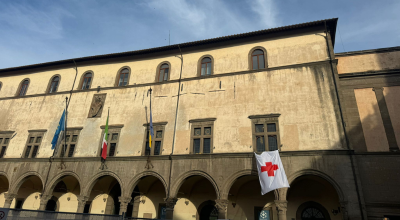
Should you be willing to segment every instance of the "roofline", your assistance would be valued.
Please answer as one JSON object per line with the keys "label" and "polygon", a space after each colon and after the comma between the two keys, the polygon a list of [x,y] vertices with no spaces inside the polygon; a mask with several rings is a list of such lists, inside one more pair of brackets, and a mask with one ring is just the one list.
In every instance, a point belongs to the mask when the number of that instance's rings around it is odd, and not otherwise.
{"label": "roofline", "polygon": [[329,28],[331,35],[333,46],[335,43],[335,37],[336,29],[338,18],[332,18],[328,19],[315,21],[274,28],[245,33],[214,38],[203,40],[171,45],[140,50],[106,54],[76,58],[62,60],[43,63],[0,69],[0,73],[10,72],[15,71],[38,68],[58,65],[67,64],[71,64],[75,62],[80,62],[96,60],[123,57],[135,55],[146,54],[177,49],[178,47],[185,48],[202,45],[221,42],[251,37],[263,35],[278,32],[297,29],[307,27],[322,25],[326,23]]}
{"label": "roofline", "polygon": [[338,53],[337,53],[334,55],[340,57],[344,56],[348,56],[359,55],[375,53],[382,53],[389,52],[400,51],[400,46],[396,46],[398,47],[392,47],[382,48],[366,50],[354,51]]}

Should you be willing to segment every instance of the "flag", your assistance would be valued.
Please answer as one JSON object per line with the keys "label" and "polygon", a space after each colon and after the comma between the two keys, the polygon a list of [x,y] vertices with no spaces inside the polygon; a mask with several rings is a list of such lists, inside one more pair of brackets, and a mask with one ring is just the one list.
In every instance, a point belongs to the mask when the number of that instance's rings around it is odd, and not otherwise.
{"label": "flag", "polygon": [[150,129],[149,142],[149,146],[151,149],[152,137],[154,137],[153,125],[152,120],[152,113],[151,104],[151,100],[150,103]]}
{"label": "flag", "polygon": [[261,188],[261,194],[263,195],[273,190],[280,188],[289,187],[289,185],[282,163],[279,154],[279,150],[264,152],[260,155],[255,154],[257,166]]}
{"label": "flag", "polygon": [[102,152],[101,157],[105,160],[107,156],[107,148],[108,132],[108,124],[109,116],[109,112],[108,110],[108,114],[105,128],[103,140],[102,147]]}
{"label": "flag", "polygon": [[[58,143],[59,137],[62,136],[62,132],[65,131],[65,116],[66,114],[65,109],[64,111],[59,122],[59,124],[57,128],[53,137],[53,139],[51,143],[52,145],[52,150],[54,150]],[[61,132],[61,136],[60,134]]]}

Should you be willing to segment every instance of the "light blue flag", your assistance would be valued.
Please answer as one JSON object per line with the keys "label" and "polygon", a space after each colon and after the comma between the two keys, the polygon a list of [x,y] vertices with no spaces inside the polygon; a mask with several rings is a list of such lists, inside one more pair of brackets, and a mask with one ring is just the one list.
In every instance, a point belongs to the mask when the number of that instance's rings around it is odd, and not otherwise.
{"label": "light blue flag", "polygon": [[52,146],[52,150],[54,150],[58,142],[59,136],[60,136],[60,132],[65,131],[65,109],[64,111],[61,118],[58,126],[53,138],[52,143],[51,141]]}

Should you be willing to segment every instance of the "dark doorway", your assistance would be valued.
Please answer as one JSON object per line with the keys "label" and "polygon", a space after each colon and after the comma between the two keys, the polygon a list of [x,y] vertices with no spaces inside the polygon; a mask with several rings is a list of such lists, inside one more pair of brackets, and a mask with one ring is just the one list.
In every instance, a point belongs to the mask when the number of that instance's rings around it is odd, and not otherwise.
{"label": "dark doorway", "polygon": [[296,213],[296,219],[300,220],[330,220],[330,217],[328,211],[320,204],[316,202],[311,201],[301,204]]}
{"label": "dark doorway", "polygon": [[200,217],[199,220],[217,220],[218,218],[218,211],[216,207],[215,206],[215,202],[211,201],[206,201],[208,202],[205,202],[199,206],[200,213]]}
{"label": "dark doorway", "polygon": [[46,206],[45,210],[48,211],[56,211],[57,209],[57,202],[56,200],[52,198],[52,199],[49,200]]}

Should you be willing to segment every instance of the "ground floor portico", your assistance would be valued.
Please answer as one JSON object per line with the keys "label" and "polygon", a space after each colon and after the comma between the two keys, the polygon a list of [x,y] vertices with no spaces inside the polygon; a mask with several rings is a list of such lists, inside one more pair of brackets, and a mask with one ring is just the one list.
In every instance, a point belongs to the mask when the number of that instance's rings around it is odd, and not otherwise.
{"label": "ground floor portico", "polygon": [[[361,219],[357,191],[351,167],[350,157],[347,151],[331,151],[327,152],[281,152],[282,161],[290,183],[290,188],[277,189],[262,196],[253,154],[249,153],[236,154],[184,155],[136,158],[109,158],[103,167],[98,158],[68,158],[62,162],[57,159],[52,162],[51,169],[49,159],[8,159],[0,162],[0,207],[6,207],[39,210],[101,214],[122,214],[131,217],[185,220],[222,219],[240,220],[267,219],[279,220],[286,219]],[[172,165],[171,178],[168,177]]]}

